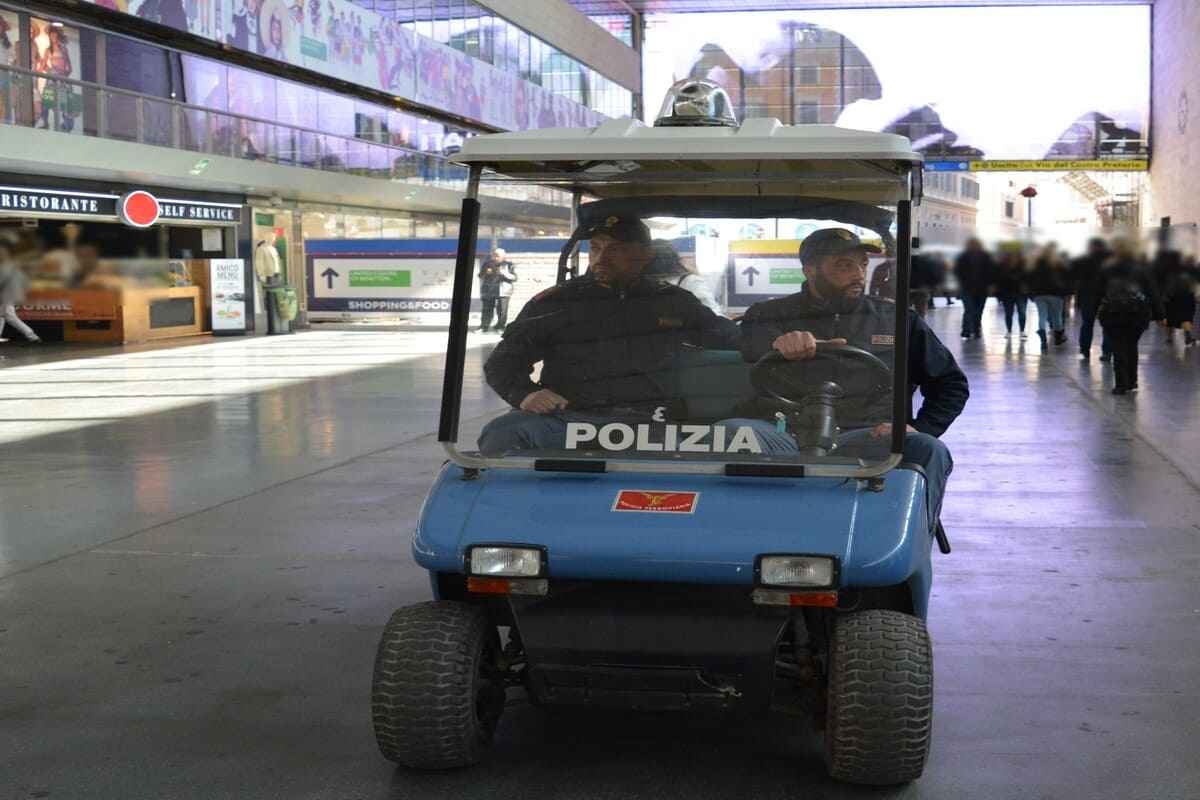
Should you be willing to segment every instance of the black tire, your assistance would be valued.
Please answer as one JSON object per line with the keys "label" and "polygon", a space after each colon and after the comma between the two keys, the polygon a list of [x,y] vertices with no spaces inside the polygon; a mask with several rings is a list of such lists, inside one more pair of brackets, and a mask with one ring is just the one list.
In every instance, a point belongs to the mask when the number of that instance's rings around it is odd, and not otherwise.
{"label": "black tire", "polygon": [[376,740],[384,757],[397,763],[419,769],[446,769],[472,765],[481,760],[491,747],[495,729],[504,705],[504,687],[500,676],[491,674],[489,660],[498,644],[496,630],[481,607],[451,601],[434,601],[398,609],[387,623],[377,651],[372,688],[372,714]]}
{"label": "black tire", "polygon": [[931,644],[924,622],[914,616],[891,610],[868,610],[837,617],[830,646],[825,747],[827,768],[832,778],[856,784],[889,785],[912,781],[922,774],[928,753],[932,728],[933,680]]}

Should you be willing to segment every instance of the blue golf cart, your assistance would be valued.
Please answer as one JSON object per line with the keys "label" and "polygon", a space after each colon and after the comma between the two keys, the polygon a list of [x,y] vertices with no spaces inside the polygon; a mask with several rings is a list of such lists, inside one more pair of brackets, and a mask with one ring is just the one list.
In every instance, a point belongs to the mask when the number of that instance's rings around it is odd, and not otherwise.
{"label": "blue golf cart", "polygon": [[[509,694],[523,690],[534,705],[671,711],[768,713],[783,689],[805,696],[823,736],[828,772],[839,780],[868,784],[898,784],[921,776],[929,749],[933,699],[931,644],[926,630],[933,542],[950,550],[928,504],[925,476],[901,458],[911,393],[906,373],[906,318],[912,206],[920,197],[921,157],[899,136],[756,119],[738,125],[723,111],[721,93],[693,83],[674,95],[655,126],[620,118],[591,129],[547,130],[481,136],[468,140],[457,158],[471,168],[467,199],[463,203],[439,436],[448,457],[425,502],[413,542],[413,557],[429,574],[433,600],[398,609],[386,625],[376,658],[371,706],[377,742],[385,758],[415,769],[471,766],[485,757]],[[569,284],[586,267],[578,240],[604,221],[635,216],[665,238],[705,220],[713,231],[838,226],[875,243],[893,264],[898,308],[894,334],[871,337],[870,348],[823,341],[812,358],[791,362],[770,353],[749,363],[743,351],[672,339],[649,370],[643,353],[629,353],[627,375],[611,362],[595,363],[589,398],[603,397],[612,382],[649,387],[644,403],[578,402],[556,412],[565,434],[551,446],[479,448],[480,426],[543,421],[502,405],[488,387],[469,386],[473,398],[492,396],[497,412],[479,421],[460,414],[479,220],[488,196],[478,193],[482,181],[550,187],[571,198],[576,232],[559,259],[558,281]],[[532,313],[511,323],[504,337],[525,337]],[[576,334],[590,346],[603,347],[602,326]],[[719,263],[727,241],[705,242]]]}

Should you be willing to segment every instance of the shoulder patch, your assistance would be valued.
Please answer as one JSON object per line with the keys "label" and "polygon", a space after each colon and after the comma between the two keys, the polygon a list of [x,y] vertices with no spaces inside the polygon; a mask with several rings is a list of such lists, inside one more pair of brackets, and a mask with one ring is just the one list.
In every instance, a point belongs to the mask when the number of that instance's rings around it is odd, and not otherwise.
{"label": "shoulder patch", "polygon": [[531,302],[546,299],[554,295],[559,291],[560,287],[556,285],[548,288],[534,295],[530,300]]}

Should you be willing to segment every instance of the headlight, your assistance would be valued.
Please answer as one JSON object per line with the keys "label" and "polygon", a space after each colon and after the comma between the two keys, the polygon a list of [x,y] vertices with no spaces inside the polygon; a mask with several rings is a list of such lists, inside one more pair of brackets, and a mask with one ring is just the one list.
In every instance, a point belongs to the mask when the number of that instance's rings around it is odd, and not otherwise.
{"label": "headlight", "polygon": [[543,556],[540,550],[531,548],[493,546],[475,546],[468,551],[468,570],[470,575],[478,576],[532,578],[541,576],[543,569]]}
{"label": "headlight", "polygon": [[759,567],[759,577],[761,585],[768,586],[799,587],[833,587],[835,579],[835,563],[832,558],[817,556],[783,555],[761,556]]}

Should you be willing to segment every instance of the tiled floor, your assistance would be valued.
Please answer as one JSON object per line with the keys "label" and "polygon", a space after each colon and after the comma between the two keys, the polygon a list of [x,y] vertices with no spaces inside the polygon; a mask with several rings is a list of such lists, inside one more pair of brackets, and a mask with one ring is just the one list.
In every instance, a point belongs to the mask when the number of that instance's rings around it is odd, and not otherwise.
{"label": "tiled floor", "polygon": [[[1196,465],[1200,347],[1188,353],[1148,337],[1140,394],[1116,399],[1105,392],[1106,365],[1082,364],[1069,346],[1043,356],[1035,342],[1005,341],[990,310],[988,340],[962,343],[954,336],[959,310],[939,306],[930,319],[959,356],[973,383],[968,411],[946,436],[956,459],[944,515],[956,552],[938,558],[930,619],[938,670],[934,751],[924,778],[905,789],[866,791],[829,784],[821,775],[819,741],[797,720],[743,721],[544,715],[519,704],[504,718],[494,759],[475,770],[429,775],[395,769],[374,750],[367,710],[371,664],[380,627],[394,607],[428,597],[427,581],[408,556],[409,536],[422,498],[443,456],[433,440],[441,385],[442,337],[416,333],[329,332],[244,341],[0,368],[0,786],[0,798],[575,798],[674,797],[1191,798],[1200,796],[1195,740],[1200,710],[1200,465]],[[501,405],[478,387],[486,341],[469,352],[465,428]]]}

